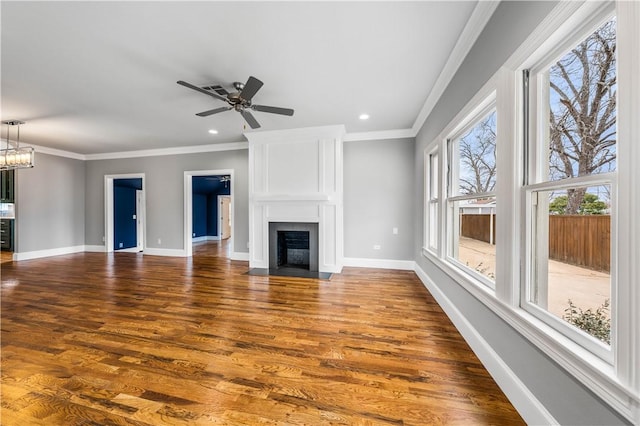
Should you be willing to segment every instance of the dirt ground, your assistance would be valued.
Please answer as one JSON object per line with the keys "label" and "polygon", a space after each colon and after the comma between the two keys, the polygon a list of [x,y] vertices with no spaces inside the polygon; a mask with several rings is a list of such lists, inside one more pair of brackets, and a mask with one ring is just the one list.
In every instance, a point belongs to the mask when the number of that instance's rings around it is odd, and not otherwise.
{"label": "dirt ground", "polygon": [[[594,310],[603,304],[606,299],[610,299],[611,289],[609,274],[588,269],[556,261],[549,260],[548,311],[561,318],[567,306],[570,298],[576,306],[585,310],[589,308]],[[488,276],[495,276],[495,246],[473,239],[462,237],[460,241],[459,256],[460,261]]]}

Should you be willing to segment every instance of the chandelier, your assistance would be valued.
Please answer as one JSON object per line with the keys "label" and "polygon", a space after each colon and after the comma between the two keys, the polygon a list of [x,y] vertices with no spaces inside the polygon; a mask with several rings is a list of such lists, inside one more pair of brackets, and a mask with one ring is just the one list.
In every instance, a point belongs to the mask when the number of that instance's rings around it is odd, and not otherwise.
{"label": "chandelier", "polygon": [[[20,147],[19,141],[20,139],[20,125],[26,123],[22,121],[12,120],[2,121],[2,124],[7,124],[6,148],[0,150],[0,170],[8,170],[24,168],[32,168],[34,165],[34,147]],[[12,149],[9,137],[9,128],[15,126],[16,126],[17,130],[16,140]]]}

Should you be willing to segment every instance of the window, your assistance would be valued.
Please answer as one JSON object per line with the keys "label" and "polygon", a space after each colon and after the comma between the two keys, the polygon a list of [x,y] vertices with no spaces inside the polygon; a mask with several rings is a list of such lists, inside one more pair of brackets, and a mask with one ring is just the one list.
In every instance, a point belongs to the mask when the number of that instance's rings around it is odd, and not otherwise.
{"label": "window", "polygon": [[471,117],[468,124],[460,131],[447,141],[448,162],[447,181],[447,221],[447,258],[455,265],[461,268],[489,287],[494,289],[496,272],[496,241],[495,237],[496,205],[495,189],[496,185],[496,109],[491,105]]}
{"label": "window", "polygon": [[578,37],[553,60],[532,68],[529,74],[530,99],[535,99],[530,140],[527,183],[524,187],[527,199],[529,260],[528,275],[522,297],[522,307],[603,358],[609,358],[612,301],[611,262],[612,217],[615,217],[617,90],[616,63],[616,19],[608,18],[586,34]]}
{"label": "window", "polygon": [[[640,423],[640,328],[640,270],[638,266],[640,193],[640,138],[640,85],[636,84],[640,60],[637,49],[640,38],[640,2],[617,2],[560,2],[547,18],[469,101],[435,139],[441,167],[430,166],[435,159],[425,153],[425,181],[439,182],[440,196],[433,214],[430,207],[430,195],[426,197],[425,216],[438,216],[440,237],[438,253],[425,249],[422,254],[572,375],[634,424]],[[499,218],[488,212],[491,205],[498,209]],[[429,289],[439,290],[439,284],[425,282]],[[495,261],[495,272],[486,266]]]}
{"label": "window", "polygon": [[426,228],[426,247],[433,252],[437,252],[439,246],[438,241],[439,217],[438,213],[439,209],[439,186],[440,182],[439,175],[439,151],[436,149],[427,155],[427,169],[426,173],[427,179],[426,185],[427,189],[427,197],[426,215],[427,219]]}

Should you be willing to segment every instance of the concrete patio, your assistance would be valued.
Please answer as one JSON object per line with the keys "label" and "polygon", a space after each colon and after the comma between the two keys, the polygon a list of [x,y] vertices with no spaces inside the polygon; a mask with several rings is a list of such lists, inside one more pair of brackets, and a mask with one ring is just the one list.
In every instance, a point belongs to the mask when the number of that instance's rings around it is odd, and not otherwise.
{"label": "concrete patio", "polygon": [[[567,309],[569,298],[578,307],[585,310],[590,308],[594,310],[601,306],[606,299],[610,299],[611,289],[609,273],[595,271],[561,262],[549,260],[549,278],[548,311],[561,318]],[[475,269],[487,276],[495,276],[495,246],[484,242],[464,237],[460,237],[459,260],[470,267]]]}

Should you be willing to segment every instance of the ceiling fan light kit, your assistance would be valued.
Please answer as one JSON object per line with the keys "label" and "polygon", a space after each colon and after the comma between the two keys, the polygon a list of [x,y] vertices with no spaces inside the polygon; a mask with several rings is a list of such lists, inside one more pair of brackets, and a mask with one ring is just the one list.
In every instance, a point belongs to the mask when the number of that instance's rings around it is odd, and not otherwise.
{"label": "ceiling fan light kit", "polygon": [[204,117],[233,109],[241,114],[244,119],[253,130],[261,127],[257,120],[249,110],[291,116],[295,113],[293,109],[262,105],[255,105],[251,103],[254,96],[263,85],[263,82],[251,75],[246,83],[234,82],[233,85],[235,91],[230,93],[223,87],[218,85],[199,87],[187,82],[180,80],[176,82],[183,86],[207,95],[224,102],[229,105],[201,112],[196,114],[197,116]]}

